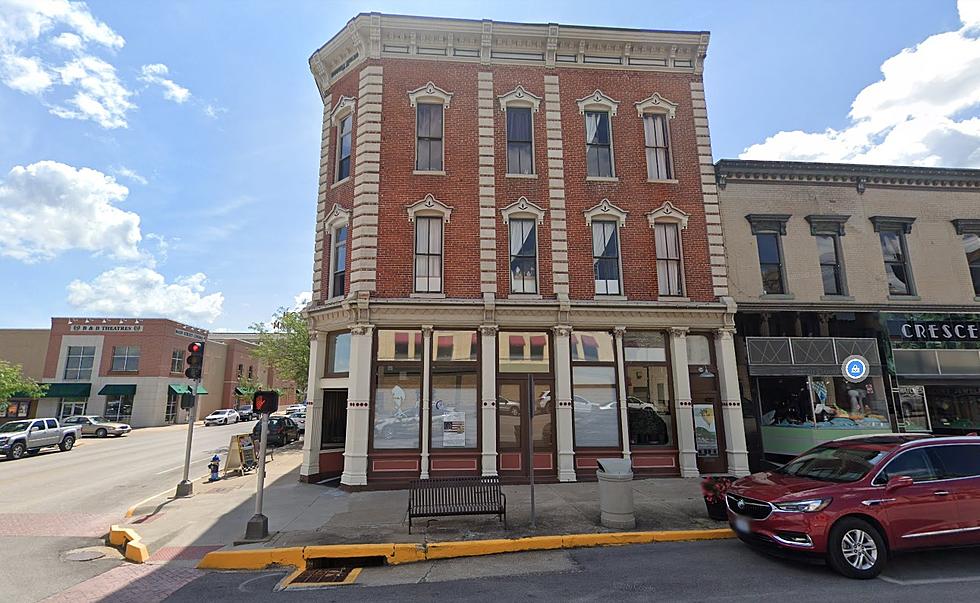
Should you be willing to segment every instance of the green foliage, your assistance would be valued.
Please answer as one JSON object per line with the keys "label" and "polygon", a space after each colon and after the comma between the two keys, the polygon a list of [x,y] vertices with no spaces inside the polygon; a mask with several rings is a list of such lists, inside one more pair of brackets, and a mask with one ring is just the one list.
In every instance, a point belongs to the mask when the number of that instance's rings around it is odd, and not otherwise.
{"label": "green foliage", "polygon": [[237,389],[241,391],[241,394],[236,394],[236,397],[239,399],[240,403],[251,403],[255,392],[265,389],[265,385],[254,378],[249,378],[243,375],[238,377]]}
{"label": "green foliage", "polygon": [[40,398],[47,391],[47,386],[39,384],[32,379],[23,375],[22,366],[0,360],[0,412],[5,412],[9,404],[9,400],[14,397]]}
{"label": "green foliage", "polygon": [[274,368],[277,376],[282,379],[294,382],[298,391],[305,392],[307,388],[310,344],[308,326],[305,318],[298,312],[280,308],[274,316],[272,330],[264,323],[253,324],[250,328],[259,334],[258,346],[251,353]]}

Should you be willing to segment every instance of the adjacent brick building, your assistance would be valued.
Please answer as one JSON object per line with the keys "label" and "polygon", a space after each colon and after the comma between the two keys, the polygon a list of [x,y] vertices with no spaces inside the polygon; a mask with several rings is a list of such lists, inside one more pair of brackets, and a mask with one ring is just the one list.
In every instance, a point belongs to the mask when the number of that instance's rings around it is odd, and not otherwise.
{"label": "adjacent brick building", "polygon": [[569,481],[594,476],[597,457],[629,457],[638,473],[691,476],[706,472],[747,470],[733,342],[734,310],[729,294],[702,76],[709,34],[409,17],[373,13],[359,15],[309,59],[324,106],[313,286],[310,388],[305,479],[342,473],[342,484],[355,487],[437,475],[497,475],[516,480],[527,479],[531,447],[536,477]]}

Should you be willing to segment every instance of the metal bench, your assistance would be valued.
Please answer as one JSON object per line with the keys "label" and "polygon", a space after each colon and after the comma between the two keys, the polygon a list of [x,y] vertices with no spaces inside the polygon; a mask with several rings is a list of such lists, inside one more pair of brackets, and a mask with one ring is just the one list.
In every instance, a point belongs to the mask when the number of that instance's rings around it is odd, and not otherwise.
{"label": "metal bench", "polygon": [[502,493],[499,477],[462,477],[460,478],[444,478],[417,480],[411,481],[408,510],[409,532],[411,534],[413,518],[470,515],[497,515],[506,530],[506,496]]}

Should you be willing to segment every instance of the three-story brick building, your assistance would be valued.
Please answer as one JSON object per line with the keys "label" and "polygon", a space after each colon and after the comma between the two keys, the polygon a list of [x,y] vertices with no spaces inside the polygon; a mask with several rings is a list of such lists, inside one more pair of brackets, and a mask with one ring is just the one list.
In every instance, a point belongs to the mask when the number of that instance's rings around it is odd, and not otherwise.
{"label": "three-story brick building", "polygon": [[302,476],[309,481],[340,473],[346,487],[380,486],[422,476],[493,475],[525,480],[532,464],[537,478],[570,481],[594,476],[597,457],[625,457],[642,474],[695,476],[702,472],[748,472],[733,343],[734,305],[729,296],[702,75],[709,34],[396,16],[373,13],[357,15],[309,60],[324,105],[312,304],[307,309],[311,325],[310,405]]}

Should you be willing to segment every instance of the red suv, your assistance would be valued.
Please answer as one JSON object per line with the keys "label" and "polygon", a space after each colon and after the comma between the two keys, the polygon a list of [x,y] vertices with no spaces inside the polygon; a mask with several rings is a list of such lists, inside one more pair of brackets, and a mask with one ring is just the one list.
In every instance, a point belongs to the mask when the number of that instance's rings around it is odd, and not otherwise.
{"label": "red suv", "polygon": [[728,518],[738,537],[749,544],[822,556],[837,571],[851,578],[872,578],[882,571],[889,553],[935,547],[980,545],[980,437],[936,437],[902,434],[843,438],[817,446],[775,471],[754,474],[736,481],[727,493]]}

